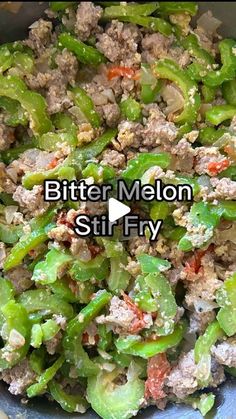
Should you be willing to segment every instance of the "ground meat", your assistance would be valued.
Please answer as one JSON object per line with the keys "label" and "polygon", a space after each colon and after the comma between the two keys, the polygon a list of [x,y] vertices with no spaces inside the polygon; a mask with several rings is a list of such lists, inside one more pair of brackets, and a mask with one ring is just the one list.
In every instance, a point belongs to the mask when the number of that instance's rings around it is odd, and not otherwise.
{"label": "ground meat", "polygon": [[26,83],[29,88],[33,90],[39,90],[46,88],[46,87],[51,81],[53,77],[52,73],[48,72],[44,73],[43,72],[39,72],[35,75],[36,74],[27,74],[25,80]]}
{"label": "ground meat", "polygon": [[225,156],[220,153],[218,148],[216,147],[200,147],[196,149],[196,160],[195,171],[200,175],[204,174],[208,174],[209,176],[213,175],[211,171],[210,172],[208,168],[210,163],[217,163],[221,162],[225,160]]}
{"label": "ground meat", "polygon": [[64,84],[64,80],[63,76],[60,76],[57,81],[58,82],[53,81],[52,84],[48,85],[48,89],[46,95],[47,107],[49,114],[53,114],[64,111],[65,110],[72,106],[73,104],[72,100],[67,96],[67,90],[65,82]]}
{"label": "ground meat", "polygon": [[53,40],[52,29],[53,28],[52,23],[43,19],[39,19],[39,20],[35,22],[30,26],[29,39],[27,39],[24,43],[34,50],[39,56],[44,50],[52,41]]}
{"label": "ground meat", "polygon": [[99,324],[110,324],[115,326],[116,327],[128,330],[131,324],[135,319],[135,315],[133,311],[129,308],[126,302],[115,296],[111,299],[109,310],[109,315],[106,316],[102,315],[96,318],[96,322]]}
{"label": "ground meat", "polygon": [[110,103],[108,104],[103,106],[102,108],[104,117],[106,124],[110,127],[116,127],[119,121],[120,117],[120,110],[119,106],[115,103]]}
{"label": "ground meat", "polygon": [[57,64],[60,71],[62,75],[63,75],[67,82],[73,85],[75,81],[77,75],[78,67],[78,61],[74,55],[66,49],[64,49],[61,54],[57,54],[55,58],[55,63]]}
{"label": "ground meat", "polygon": [[36,379],[36,375],[32,369],[31,368],[29,363],[27,359],[25,359],[12,368],[11,369],[7,369],[2,372],[2,380],[6,382],[6,383],[10,385],[8,389],[12,394],[16,395],[20,394],[24,394],[25,391],[27,387],[31,385]]}
{"label": "ground meat", "polygon": [[173,59],[181,66],[185,66],[190,62],[190,57],[188,51],[174,45],[174,37],[167,37],[159,33],[154,33],[152,34],[148,34],[143,38],[142,43],[142,57],[143,61],[145,61],[149,63],[153,63],[157,61],[157,59],[164,58],[169,58]]}
{"label": "ground meat", "polygon": [[89,247],[85,239],[83,239],[76,237],[77,238],[72,238],[71,243],[70,250],[73,256],[77,256],[81,261],[86,262],[90,261],[92,257],[91,252],[89,249]]}
{"label": "ground meat", "polygon": [[113,142],[115,148],[119,151],[123,150],[128,147],[132,147],[137,148],[139,147],[142,140],[141,135],[142,130],[142,126],[141,124],[129,121],[123,121],[119,124],[118,129],[118,134],[117,138],[118,139]]}
{"label": "ground meat", "polygon": [[172,148],[171,149],[171,153],[174,157],[174,161],[172,164],[172,169],[174,170],[181,171],[187,173],[191,173],[193,169],[194,161],[194,157],[196,153],[195,149],[193,149],[191,144],[184,138],[183,138]]}
{"label": "ground meat", "polygon": [[103,10],[100,6],[96,6],[91,2],[81,2],[78,7],[76,15],[75,33],[77,34],[80,39],[84,41],[88,39],[90,35],[94,33],[98,28],[98,22],[102,15],[103,11]]}
{"label": "ground meat", "polygon": [[146,239],[146,237],[134,237],[129,240],[129,244],[128,246],[130,255],[137,256],[141,254],[146,253],[152,254],[154,251],[150,244],[149,240]]}
{"label": "ground meat", "polygon": [[181,356],[178,363],[171,371],[166,381],[166,385],[178,398],[182,399],[196,391],[198,387],[196,376],[196,372],[197,368],[194,359],[194,352],[192,349],[191,351]]}
{"label": "ground meat", "polygon": [[13,195],[13,199],[17,202],[18,202],[20,206],[25,212],[30,213],[32,217],[33,216],[39,215],[44,213],[49,206],[49,203],[45,202],[44,199],[42,192],[43,192],[43,187],[40,185],[35,185],[32,190],[28,190],[23,187],[20,185],[21,186],[17,186],[16,190]]}
{"label": "ground meat", "polygon": [[[96,318],[96,322],[99,324],[107,324],[111,326],[115,333],[120,333],[122,332],[131,333],[132,329],[137,326],[137,322],[140,323],[140,319],[137,318],[137,314],[134,307],[139,311],[139,310],[127,295],[124,301],[117,297],[115,295],[111,300],[109,310],[108,316],[102,315]],[[152,317],[148,314],[143,314],[142,323],[142,327],[140,328],[149,327],[152,323]]]}
{"label": "ground meat", "polygon": [[59,225],[48,232],[48,235],[50,239],[55,240],[58,242],[67,242],[71,243],[73,237],[74,238],[75,238],[75,234],[72,228],[71,228],[66,225],[62,224],[63,225]]}
{"label": "ground meat", "polygon": [[31,276],[32,278],[32,272],[28,271],[23,265],[20,265],[8,271],[6,276],[11,282],[14,288],[16,293],[19,294],[30,288],[32,285]]}
{"label": "ground meat", "polygon": [[49,340],[45,342],[45,344],[47,351],[50,355],[54,355],[57,351],[59,346],[62,339],[62,333],[59,331],[54,337]]}
{"label": "ground meat", "polygon": [[146,62],[151,63],[155,62],[158,58],[166,57],[168,53],[168,51],[172,43],[172,38],[168,37],[165,36],[159,33],[155,33],[151,34],[146,34],[142,41],[142,59]]}
{"label": "ground meat", "polygon": [[144,146],[150,147],[154,147],[160,144],[164,145],[164,143],[172,143],[177,135],[177,129],[173,123],[167,121],[165,115],[162,113],[157,104],[153,104],[145,107],[145,114],[147,114],[147,120],[141,134],[143,139],[142,144]]}
{"label": "ground meat", "polygon": [[8,171],[11,169],[15,170],[16,174],[19,176],[21,176],[27,172],[44,170],[55,158],[55,153],[51,153],[37,149],[31,149],[26,151],[20,155],[19,159],[13,161],[8,167]]}
{"label": "ground meat", "polygon": [[134,277],[137,277],[140,273],[141,275],[141,268],[139,262],[136,261],[131,259],[130,257],[128,260],[128,263],[125,269]]}
{"label": "ground meat", "polygon": [[206,328],[215,318],[215,312],[213,309],[212,311],[204,312],[200,312],[194,311],[190,316],[190,332],[193,332],[199,334],[203,334]]}
{"label": "ground meat", "polygon": [[105,150],[102,155],[102,158],[101,163],[105,165],[108,165],[115,168],[123,168],[125,164],[125,157],[123,153],[119,153],[118,151],[114,150]]}
{"label": "ground meat", "polygon": [[213,347],[211,351],[212,355],[215,357],[219,364],[221,364],[225,365],[229,367],[236,367],[236,341],[233,337]]}
{"label": "ground meat", "polygon": [[215,298],[215,294],[216,290],[222,286],[222,281],[217,278],[214,267],[215,262],[211,254],[207,253],[201,260],[202,269],[199,270],[197,277],[195,281],[188,281],[186,284],[187,288],[187,292],[185,298],[186,303],[189,307],[193,306],[197,299],[201,299],[205,301],[213,301]]}
{"label": "ground meat", "polygon": [[227,178],[217,179],[219,178],[212,178],[211,181],[212,186],[216,189],[208,195],[210,199],[235,200],[236,198],[236,181],[232,181],[231,179]]}
{"label": "ground meat", "polygon": [[123,23],[113,19],[112,23],[108,24],[106,29],[104,33],[98,36],[98,41],[96,46],[111,62],[130,67],[132,67],[135,65],[140,64],[141,60],[141,56],[138,52],[138,44],[141,39],[140,32],[136,25]]}
{"label": "ground meat", "polygon": [[88,143],[90,143],[95,137],[95,131],[91,125],[90,123],[83,123],[79,125],[79,128],[77,136],[78,141],[78,145],[82,145]]}
{"label": "ground meat", "polygon": [[0,151],[7,150],[15,140],[14,129],[5,125],[1,123],[0,124]]}

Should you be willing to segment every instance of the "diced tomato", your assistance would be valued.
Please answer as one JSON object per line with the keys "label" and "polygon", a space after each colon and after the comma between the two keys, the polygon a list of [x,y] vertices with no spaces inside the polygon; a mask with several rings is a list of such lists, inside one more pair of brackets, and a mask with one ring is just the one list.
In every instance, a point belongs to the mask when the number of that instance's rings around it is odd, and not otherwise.
{"label": "diced tomato", "polygon": [[58,160],[59,159],[55,158],[48,164],[47,169],[51,169],[55,168],[58,164]]}
{"label": "diced tomato", "polygon": [[163,389],[165,379],[168,375],[171,369],[165,353],[155,355],[154,357],[149,358],[148,362],[147,373],[147,379],[145,383],[145,397],[147,401],[150,398],[157,400],[165,397],[166,395]]}
{"label": "diced tomato", "polygon": [[229,167],[230,163],[228,159],[226,159],[219,162],[212,162],[208,164],[208,171],[209,171],[211,175],[217,175],[221,172]]}
{"label": "diced tomato", "polygon": [[189,258],[186,262],[185,265],[185,269],[186,273],[190,276],[193,274],[197,274],[200,270],[201,268],[201,264],[203,256],[208,252],[213,250],[214,245],[210,245],[206,250],[197,250],[194,254],[194,255]]}
{"label": "diced tomato", "polygon": [[134,319],[130,328],[129,331],[131,334],[135,334],[142,330],[145,327],[146,323],[144,320],[144,314],[137,306],[130,297],[123,293],[123,298],[129,308],[135,315],[135,319]]}
{"label": "diced tomato", "polygon": [[125,77],[130,79],[137,80],[139,77],[138,73],[133,69],[129,67],[120,66],[116,66],[108,69],[107,76],[108,80],[111,80],[116,77]]}

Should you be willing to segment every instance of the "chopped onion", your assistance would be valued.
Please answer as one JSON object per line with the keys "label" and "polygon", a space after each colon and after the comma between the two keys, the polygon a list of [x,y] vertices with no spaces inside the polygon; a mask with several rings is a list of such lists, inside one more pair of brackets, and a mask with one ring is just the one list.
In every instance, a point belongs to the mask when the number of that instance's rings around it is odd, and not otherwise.
{"label": "chopped onion", "polygon": [[133,361],[131,361],[131,362],[128,369],[127,374],[127,380],[130,381],[137,379],[141,371],[141,369],[140,365],[139,365]]}
{"label": "chopped onion", "polygon": [[203,354],[200,358],[200,360],[197,366],[196,377],[198,380],[206,382],[210,379],[211,373],[211,355],[207,354]]}
{"label": "chopped onion", "polygon": [[167,107],[164,109],[164,113],[167,115],[171,113],[175,113],[180,110],[183,109],[184,105],[184,99],[181,93],[177,87],[173,84],[166,84],[168,85],[164,86],[161,92],[161,95],[166,103],[167,103]]}
{"label": "chopped onion", "polygon": [[231,136],[229,133],[224,133],[222,137],[220,137],[217,141],[213,143],[213,146],[218,148],[220,149],[224,147],[230,142],[232,137]]}
{"label": "chopped onion", "polygon": [[15,214],[17,211],[18,207],[13,205],[12,205],[5,207],[5,216],[6,222],[7,224],[11,224],[14,218]]}
{"label": "chopped onion", "polygon": [[155,76],[154,76],[152,71],[151,68],[145,65],[143,65],[141,69],[141,84],[148,85],[155,85],[157,81]]}
{"label": "chopped onion", "polygon": [[113,90],[110,88],[106,89],[105,89],[102,94],[111,102],[114,103],[116,102],[115,96]]}
{"label": "chopped onion", "polygon": [[82,112],[79,107],[75,106],[74,106],[70,108],[69,111],[76,119],[77,123],[87,123],[88,121],[84,114]]}
{"label": "chopped onion", "polygon": [[202,15],[200,17],[197,21],[197,26],[201,27],[206,32],[210,34],[214,34],[219,27],[221,26],[222,22],[218,19],[214,17],[211,11],[207,11]]}
{"label": "chopped onion", "polygon": [[203,175],[199,176],[199,177],[197,181],[199,185],[203,187],[207,187],[209,190],[213,190],[210,180],[210,177],[206,175]]}

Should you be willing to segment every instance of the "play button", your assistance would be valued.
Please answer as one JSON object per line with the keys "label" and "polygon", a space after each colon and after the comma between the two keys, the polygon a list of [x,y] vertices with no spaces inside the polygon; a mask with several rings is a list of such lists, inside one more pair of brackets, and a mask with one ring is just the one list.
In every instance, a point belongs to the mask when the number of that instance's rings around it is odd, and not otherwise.
{"label": "play button", "polygon": [[110,222],[114,222],[119,219],[128,214],[131,210],[128,206],[124,204],[113,198],[110,198],[108,202],[109,220]]}

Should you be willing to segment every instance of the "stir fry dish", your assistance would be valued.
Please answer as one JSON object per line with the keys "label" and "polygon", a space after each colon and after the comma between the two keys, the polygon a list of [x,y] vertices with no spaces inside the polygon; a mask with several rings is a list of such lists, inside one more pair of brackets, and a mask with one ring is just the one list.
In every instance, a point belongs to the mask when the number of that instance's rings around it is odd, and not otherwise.
{"label": "stir fry dish", "polygon": [[[172,403],[183,403],[199,410],[204,417],[214,406],[218,385],[236,374],[236,40],[219,36],[220,21],[209,11],[199,16],[196,2],[148,2],[144,3],[106,2],[51,2],[44,16],[30,26],[27,39],[0,45],[0,370],[0,376],[13,395],[19,395],[27,403],[37,395],[56,402],[67,412],[85,413],[91,407],[102,419],[127,419],[135,416],[151,405],[162,410]],[[44,198],[45,180],[84,180],[87,185],[112,185],[115,192],[118,179],[130,184],[137,179],[141,185],[154,185],[157,179],[165,185],[191,185],[194,199],[179,202],[133,200],[129,204],[133,213],[143,219],[164,220],[158,238],[152,241],[148,231],[141,237],[134,233],[127,237],[122,234],[121,225],[116,226],[113,237],[94,236],[82,237],[75,233],[75,219],[80,214],[91,216],[107,214],[107,202],[60,200],[48,203]]]}

